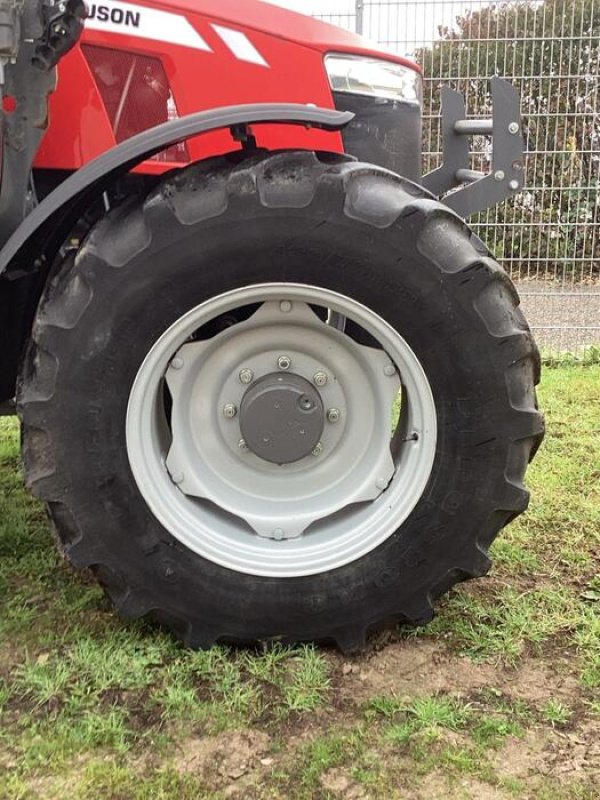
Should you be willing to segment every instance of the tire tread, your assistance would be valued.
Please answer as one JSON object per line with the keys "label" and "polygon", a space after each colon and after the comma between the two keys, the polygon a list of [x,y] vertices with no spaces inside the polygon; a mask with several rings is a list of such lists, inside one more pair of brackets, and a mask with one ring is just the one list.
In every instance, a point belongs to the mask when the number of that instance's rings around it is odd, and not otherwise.
{"label": "tire tread", "polygon": [[[225,215],[229,207],[253,194],[264,208],[283,209],[308,206],[323,189],[338,191],[345,216],[370,228],[388,228],[403,224],[412,224],[417,232],[416,249],[438,269],[440,279],[452,280],[495,341],[499,361],[504,371],[508,401],[502,412],[503,435],[510,438],[504,481],[492,501],[486,523],[470,550],[437,582],[397,611],[397,616],[418,625],[434,616],[432,602],[461,580],[486,574],[491,565],[487,549],[501,528],[527,507],[529,495],[523,484],[525,469],[542,441],[544,428],[533,387],[540,379],[540,357],[520,307],[517,293],[504,271],[460,218],[413,183],[391,173],[338,156],[302,152],[262,153],[232,166],[231,158],[210,159],[166,177],[140,204],[130,201],[108,213],[91,232],[76,258],[69,257],[49,285],[41,303],[18,388],[18,409],[23,425],[25,471],[31,491],[47,502],[66,556],[79,567],[91,567],[121,613],[131,619],[151,612],[192,646],[206,647],[228,636],[228,632],[173,617],[166,609],[153,609],[143,591],[129,585],[110,565],[99,563],[97,548],[85,539],[53,463],[50,429],[58,410],[53,402],[60,365],[58,354],[61,334],[76,335],[77,327],[93,298],[93,275],[87,272],[99,268],[127,269],[128,263],[151,245],[155,231],[162,229],[164,220],[176,218],[183,236],[190,226]],[[364,646],[367,629],[357,624],[331,634],[340,649],[351,652]]]}

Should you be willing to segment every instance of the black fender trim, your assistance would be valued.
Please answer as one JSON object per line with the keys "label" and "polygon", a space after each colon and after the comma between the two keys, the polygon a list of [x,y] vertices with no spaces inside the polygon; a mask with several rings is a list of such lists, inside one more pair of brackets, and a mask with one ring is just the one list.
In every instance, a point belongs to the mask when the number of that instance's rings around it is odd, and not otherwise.
{"label": "black fender trim", "polygon": [[264,123],[300,125],[338,132],[354,118],[352,112],[342,112],[297,104],[267,103],[225,107],[201,112],[168,122],[137,135],[116,146],[74,173],[44,199],[27,217],[0,251],[0,275],[8,279],[15,279],[30,273],[46,261],[52,259],[84,211],[113,181],[153,155],[170,146],[204,133],[225,128],[232,128],[235,135],[237,127]]}

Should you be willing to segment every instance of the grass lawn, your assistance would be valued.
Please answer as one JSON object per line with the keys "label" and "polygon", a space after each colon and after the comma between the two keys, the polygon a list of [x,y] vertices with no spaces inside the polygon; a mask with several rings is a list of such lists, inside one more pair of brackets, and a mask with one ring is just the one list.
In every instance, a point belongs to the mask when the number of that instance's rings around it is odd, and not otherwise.
{"label": "grass lawn", "polygon": [[438,618],[426,629],[395,631],[381,636],[364,655],[350,660],[336,652],[309,647],[236,652],[220,648],[201,653],[185,652],[161,631],[145,623],[126,624],[117,619],[90,576],[70,570],[58,556],[43,509],[24,492],[19,468],[18,429],[14,420],[0,419],[0,799],[144,800],[218,798],[453,798],[539,798],[543,800],[598,800],[600,788],[600,366],[546,369],[540,394],[550,432],[528,476],[534,499],[529,512],[506,531],[494,546],[494,567],[489,577],[461,586],[440,604]]}

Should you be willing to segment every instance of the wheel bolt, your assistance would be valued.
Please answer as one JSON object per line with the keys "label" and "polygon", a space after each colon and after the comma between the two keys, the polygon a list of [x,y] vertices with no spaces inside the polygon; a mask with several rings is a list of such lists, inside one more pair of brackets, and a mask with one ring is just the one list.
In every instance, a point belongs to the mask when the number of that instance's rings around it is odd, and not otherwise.
{"label": "wheel bolt", "polygon": [[232,403],[229,403],[224,406],[223,410],[223,414],[226,419],[233,419],[237,414],[238,409],[236,405]]}
{"label": "wheel bolt", "polygon": [[176,472],[171,475],[172,482],[177,485],[181,484],[184,480],[184,474],[180,472]]}
{"label": "wheel bolt", "polygon": [[324,372],[320,371],[315,373],[313,377],[313,381],[317,386],[322,387],[326,385],[328,381],[328,375]]}
{"label": "wheel bolt", "polygon": [[387,364],[384,368],[384,374],[388,377],[392,377],[396,374],[396,370],[393,364]]}
{"label": "wheel bolt", "polygon": [[292,309],[292,303],[288,300],[283,300],[282,302],[281,300],[279,307],[280,307],[280,311],[284,313],[289,313]]}
{"label": "wheel bolt", "polygon": [[324,448],[322,443],[320,441],[315,447],[312,452],[313,457],[314,456],[320,456],[323,452]]}
{"label": "wheel bolt", "polygon": [[338,422],[341,417],[341,413],[339,409],[335,408],[332,408],[327,411],[327,418],[328,422],[333,424]]}
{"label": "wheel bolt", "polygon": [[278,360],[278,366],[280,370],[289,370],[291,366],[291,361],[290,357],[286,355],[281,355]]}
{"label": "wheel bolt", "polygon": [[519,131],[519,124],[516,122],[511,122],[508,126],[508,130],[510,134],[514,135],[518,133]]}
{"label": "wheel bolt", "polygon": [[276,528],[273,532],[273,538],[276,540],[280,541],[284,539],[285,538],[285,534],[284,530],[280,528]]}
{"label": "wheel bolt", "polygon": [[254,377],[254,373],[250,368],[245,368],[240,371],[239,376],[240,383],[247,384],[251,383]]}
{"label": "wheel bolt", "polygon": [[170,363],[171,368],[175,370],[180,370],[184,365],[184,361],[181,357],[175,356]]}
{"label": "wheel bolt", "polygon": [[247,444],[245,440],[244,439],[240,439],[238,445],[239,448],[241,452],[247,452],[249,449]]}

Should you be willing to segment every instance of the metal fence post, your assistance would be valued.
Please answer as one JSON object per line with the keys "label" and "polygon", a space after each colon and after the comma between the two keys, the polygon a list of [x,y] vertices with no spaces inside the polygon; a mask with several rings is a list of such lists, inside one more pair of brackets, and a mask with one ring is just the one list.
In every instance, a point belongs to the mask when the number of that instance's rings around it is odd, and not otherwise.
{"label": "metal fence post", "polygon": [[365,0],[356,0],[355,11],[355,29],[357,34],[362,34],[363,32],[364,1]]}

